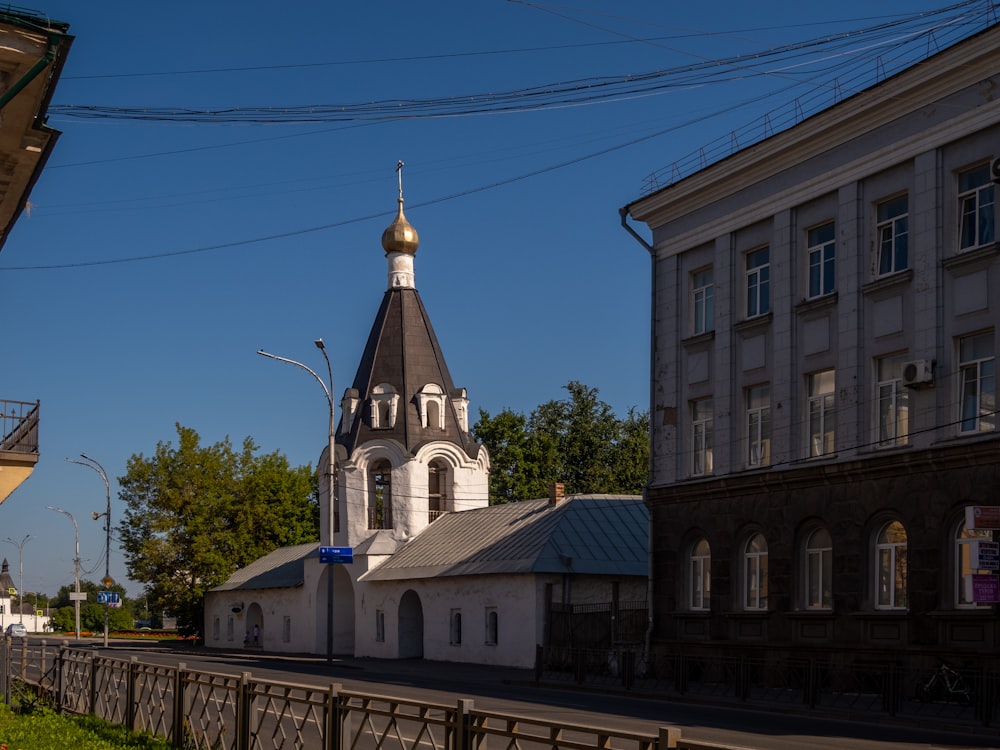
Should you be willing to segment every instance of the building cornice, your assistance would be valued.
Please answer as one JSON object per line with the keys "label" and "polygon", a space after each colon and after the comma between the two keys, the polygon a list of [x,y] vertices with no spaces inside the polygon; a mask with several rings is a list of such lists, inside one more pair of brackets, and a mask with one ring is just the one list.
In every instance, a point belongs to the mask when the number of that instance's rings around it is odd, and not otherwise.
{"label": "building cornice", "polygon": [[[630,216],[654,228],[688,215],[700,208],[733,195],[768,178],[935,103],[954,92],[983,82],[996,73],[995,57],[1000,41],[1000,27],[994,27],[839,103],[782,132],[710,166],[627,207]],[[1000,102],[987,100],[982,106],[901,141],[879,153],[873,162],[871,154],[843,165],[813,179],[749,205],[712,225],[713,236],[750,224],[765,206],[768,217],[784,206],[800,203],[828,192],[848,182],[921,153],[939,143],[944,132],[956,136],[971,133],[997,121]],[[671,238],[671,245],[688,246],[704,239],[702,229]]]}

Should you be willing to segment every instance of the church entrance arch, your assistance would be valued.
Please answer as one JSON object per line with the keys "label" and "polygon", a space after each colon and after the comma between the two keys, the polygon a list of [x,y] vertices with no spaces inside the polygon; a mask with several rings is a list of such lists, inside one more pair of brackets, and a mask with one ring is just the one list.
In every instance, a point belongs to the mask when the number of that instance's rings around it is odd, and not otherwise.
{"label": "church entrance arch", "polygon": [[399,658],[423,658],[423,623],[422,604],[418,594],[411,589],[405,592],[400,599],[398,618]]}
{"label": "church entrance arch", "polygon": [[[246,633],[244,634],[246,645],[259,647],[263,645],[264,629],[264,621],[262,609],[258,603],[254,602],[247,609],[245,623],[246,621]],[[256,643],[254,637],[255,632],[257,635]]]}

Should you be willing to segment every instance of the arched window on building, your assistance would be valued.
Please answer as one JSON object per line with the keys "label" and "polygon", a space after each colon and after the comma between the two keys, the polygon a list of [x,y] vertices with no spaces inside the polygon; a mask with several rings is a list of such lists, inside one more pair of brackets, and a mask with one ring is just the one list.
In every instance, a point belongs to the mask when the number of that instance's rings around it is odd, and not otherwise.
{"label": "arched window on building", "polygon": [[767,542],[761,533],[755,533],[746,541],[743,554],[743,609],[753,611],[766,611],[768,607],[768,553]]}
{"label": "arched window on building", "polygon": [[393,528],[392,509],[391,468],[389,461],[383,459],[372,464],[370,471],[368,519],[368,529],[388,529]]}
{"label": "arched window on building", "polygon": [[711,578],[710,570],[711,564],[711,550],[707,539],[701,537],[692,545],[689,558],[689,577],[690,587],[688,604],[690,609],[696,611],[706,611],[710,609]]}
{"label": "arched window on building", "polygon": [[442,515],[447,509],[449,475],[447,463],[435,458],[428,464],[428,523],[432,522]]}
{"label": "arched window on building", "polygon": [[991,605],[987,603],[977,603],[974,596],[972,576],[976,574],[990,574],[992,571],[972,567],[978,563],[975,553],[976,543],[980,541],[993,541],[993,532],[989,530],[967,528],[964,518],[958,523],[954,536],[954,562],[955,566],[954,587],[954,603],[957,608],[968,609],[984,607],[988,609]]}
{"label": "arched window on building", "polygon": [[824,528],[816,528],[809,533],[805,540],[803,552],[804,556],[804,594],[805,608],[813,610],[829,610],[833,607],[832,590],[832,542],[829,532]]}
{"label": "arched window on building", "polygon": [[891,521],[881,527],[875,539],[875,583],[876,587],[875,608],[880,609],[906,610],[907,606],[907,535],[904,526],[898,521]]}

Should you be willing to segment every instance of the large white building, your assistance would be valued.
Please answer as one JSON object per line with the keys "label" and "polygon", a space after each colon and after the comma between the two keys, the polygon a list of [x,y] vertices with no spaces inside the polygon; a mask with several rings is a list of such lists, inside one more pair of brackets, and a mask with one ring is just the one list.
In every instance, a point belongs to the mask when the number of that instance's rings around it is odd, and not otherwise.
{"label": "large white building", "polygon": [[972,562],[972,543],[994,534],[966,526],[967,507],[1000,505],[1000,442],[996,412],[996,356],[1000,342],[1000,262],[995,181],[1000,167],[1000,27],[994,26],[786,130],[634,202],[623,209],[623,219],[645,223],[652,233],[652,469],[647,498],[651,518],[654,651],[735,655],[755,652],[845,661],[902,661],[940,656],[966,662],[994,652],[1000,641],[996,605],[983,601],[972,586],[990,586]]}
{"label": "large white building", "polygon": [[[333,481],[329,483],[329,451],[320,456],[320,545],[352,549],[353,563],[320,564],[318,544],[280,549],[241,570],[206,596],[205,642],[211,648],[241,645],[247,632],[260,631],[259,646],[269,650],[396,658],[420,658],[525,667],[534,665],[536,645],[545,643],[550,605],[645,599],[647,513],[640,497],[570,496],[488,507],[489,455],[470,433],[467,390],[455,387],[414,281],[414,256],[418,248],[418,234],[404,217],[401,187],[398,214],[381,238],[388,264],[388,283],[352,386],[344,392],[335,440]],[[332,641],[328,640],[327,618],[332,618]],[[328,607],[332,574],[333,614]],[[334,503],[329,502],[328,486],[333,485]]]}

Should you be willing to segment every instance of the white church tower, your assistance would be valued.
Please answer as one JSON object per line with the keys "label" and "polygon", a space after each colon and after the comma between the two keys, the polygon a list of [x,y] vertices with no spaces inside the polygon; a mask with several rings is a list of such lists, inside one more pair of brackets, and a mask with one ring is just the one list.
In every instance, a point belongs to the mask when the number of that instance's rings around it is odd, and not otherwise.
{"label": "white church tower", "polygon": [[[455,387],[429,318],[415,286],[414,259],[419,243],[418,234],[404,215],[400,161],[398,213],[381,237],[388,264],[387,288],[372,328],[352,386],[344,392],[336,435],[334,531],[333,546],[353,548],[354,564],[335,567],[335,639],[337,652],[352,652],[354,625],[347,614],[356,610],[354,603],[360,600],[358,579],[428,527],[439,515],[488,506],[489,455],[485,447],[477,443],[470,433],[467,390]],[[321,477],[328,469],[326,450],[319,460]],[[321,495],[325,521],[330,509]]]}

